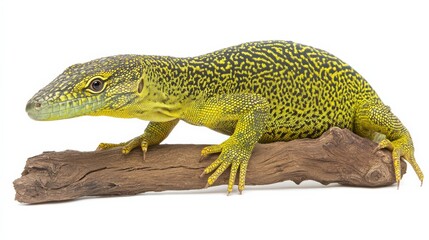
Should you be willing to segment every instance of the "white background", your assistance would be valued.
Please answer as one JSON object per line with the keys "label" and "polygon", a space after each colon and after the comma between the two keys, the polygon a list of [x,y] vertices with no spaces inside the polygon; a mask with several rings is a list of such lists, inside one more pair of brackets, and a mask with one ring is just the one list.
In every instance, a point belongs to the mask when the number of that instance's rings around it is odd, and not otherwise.
{"label": "white background", "polygon": [[[428,175],[428,141],[427,98],[429,51],[428,43],[429,9],[422,1],[270,1],[127,1],[90,1],[86,0],[62,1],[37,1],[3,0],[0,4],[1,43],[0,94],[1,148],[0,171],[0,239],[163,239],[219,239],[232,237],[274,239],[377,239],[424,239],[428,237],[428,185],[422,187],[411,168],[404,177],[399,191],[394,186],[376,189],[343,187],[336,185],[324,186],[309,181],[298,186],[290,182],[260,187],[248,187],[241,197],[237,194],[227,197],[225,186],[199,191],[149,193],[131,197],[94,198],[54,204],[26,205],[14,201],[13,180],[19,177],[27,158],[48,150],[60,151],[65,149],[92,150],[101,142],[118,142],[129,139],[142,133],[147,123],[139,120],[87,117],[51,122],[37,122],[30,119],[24,109],[28,99],[70,65],[100,57],[124,53],[182,56],[194,56],[248,41],[274,39],[292,40],[327,50],[350,64],[365,77],[411,132],[415,143],[417,160]],[[218,143],[226,137],[200,127],[195,127],[180,123],[165,143]]]}

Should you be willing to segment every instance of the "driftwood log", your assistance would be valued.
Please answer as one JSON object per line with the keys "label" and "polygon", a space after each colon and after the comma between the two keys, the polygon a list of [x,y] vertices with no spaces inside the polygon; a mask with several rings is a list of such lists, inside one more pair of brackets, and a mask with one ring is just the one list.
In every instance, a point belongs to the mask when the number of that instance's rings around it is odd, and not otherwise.
{"label": "driftwood log", "polygon": [[[134,150],[128,155],[122,155],[119,148],[104,151],[84,152],[73,151],[55,152],[46,152],[42,154],[28,159],[21,177],[14,181],[17,201],[25,203],[38,203],[68,200],[88,196],[125,195],[132,195],[149,191],[181,190],[205,188],[207,176],[199,178],[204,168],[214,160],[217,156],[211,156],[199,163],[200,152],[204,145],[158,145],[150,148],[145,161],[142,160],[142,150]],[[246,185],[259,185],[291,180],[298,184],[305,180],[314,180],[323,184],[336,183],[353,186],[372,187],[386,186],[395,183],[392,161],[390,152],[386,150],[374,152],[377,144],[369,140],[360,137],[346,129],[333,128],[325,132],[319,139],[304,139],[266,144],[258,144],[255,148],[251,159],[249,163],[246,181]],[[229,174],[229,170],[218,179],[215,185],[226,184]],[[406,164],[402,162],[402,174],[406,169]]]}

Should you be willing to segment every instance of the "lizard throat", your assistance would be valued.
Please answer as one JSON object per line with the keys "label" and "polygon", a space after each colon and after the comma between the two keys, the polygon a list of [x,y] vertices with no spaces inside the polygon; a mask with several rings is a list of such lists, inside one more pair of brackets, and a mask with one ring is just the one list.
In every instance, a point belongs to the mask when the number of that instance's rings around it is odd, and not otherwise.
{"label": "lizard throat", "polygon": [[150,121],[161,122],[170,121],[174,119],[180,118],[182,114],[182,108],[181,104],[168,104],[160,102],[145,101],[134,105],[128,109],[132,116],[140,119]]}

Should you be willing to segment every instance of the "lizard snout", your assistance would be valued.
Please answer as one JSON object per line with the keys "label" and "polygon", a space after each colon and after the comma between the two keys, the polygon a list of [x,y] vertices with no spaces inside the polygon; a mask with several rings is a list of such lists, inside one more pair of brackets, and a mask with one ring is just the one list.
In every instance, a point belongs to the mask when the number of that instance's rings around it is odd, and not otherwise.
{"label": "lizard snout", "polygon": [[37,112],[38,113],[42,106],[42,105],[39,101],[29,100],[27,103],[26,107],[26,111],[29,116],[33,119],[38,120],[37,116],[38,116]]}

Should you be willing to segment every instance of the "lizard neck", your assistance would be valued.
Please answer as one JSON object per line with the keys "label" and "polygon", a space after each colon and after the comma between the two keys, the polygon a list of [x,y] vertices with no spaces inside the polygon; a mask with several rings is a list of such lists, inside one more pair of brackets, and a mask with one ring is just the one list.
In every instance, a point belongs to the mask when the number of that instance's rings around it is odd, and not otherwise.
{"label": "lizard neck", "polygon": [[177,118],[184,119],[184,114],[196,104],[214,95],[232,93],[240,89],[238,81],[233,81],[233,66],[231,61],[227,61],[221,50],[215,53],[189,58],[181,58],[162,56],[141,56],[141,60],[143,68],[147,75],[145,85],[146,92],[138,105],[146,108],[150,116],[139,117],[146,120],[160,120],[165,121]]}
{"label": "lizard neck", "polygon": [[137,117],[145,120],[156,121],[169,121],[178,118],[182,118],[183,114],[198,98],[202,97],[202,92],[197,83],[192,70],[190,70],[189,63],[190,58],[180,58],[161,56],[141,56],[141,62],[143,65],[143,75],[145,87],[138,102],[134,104],[136,109],[133,109]]}

